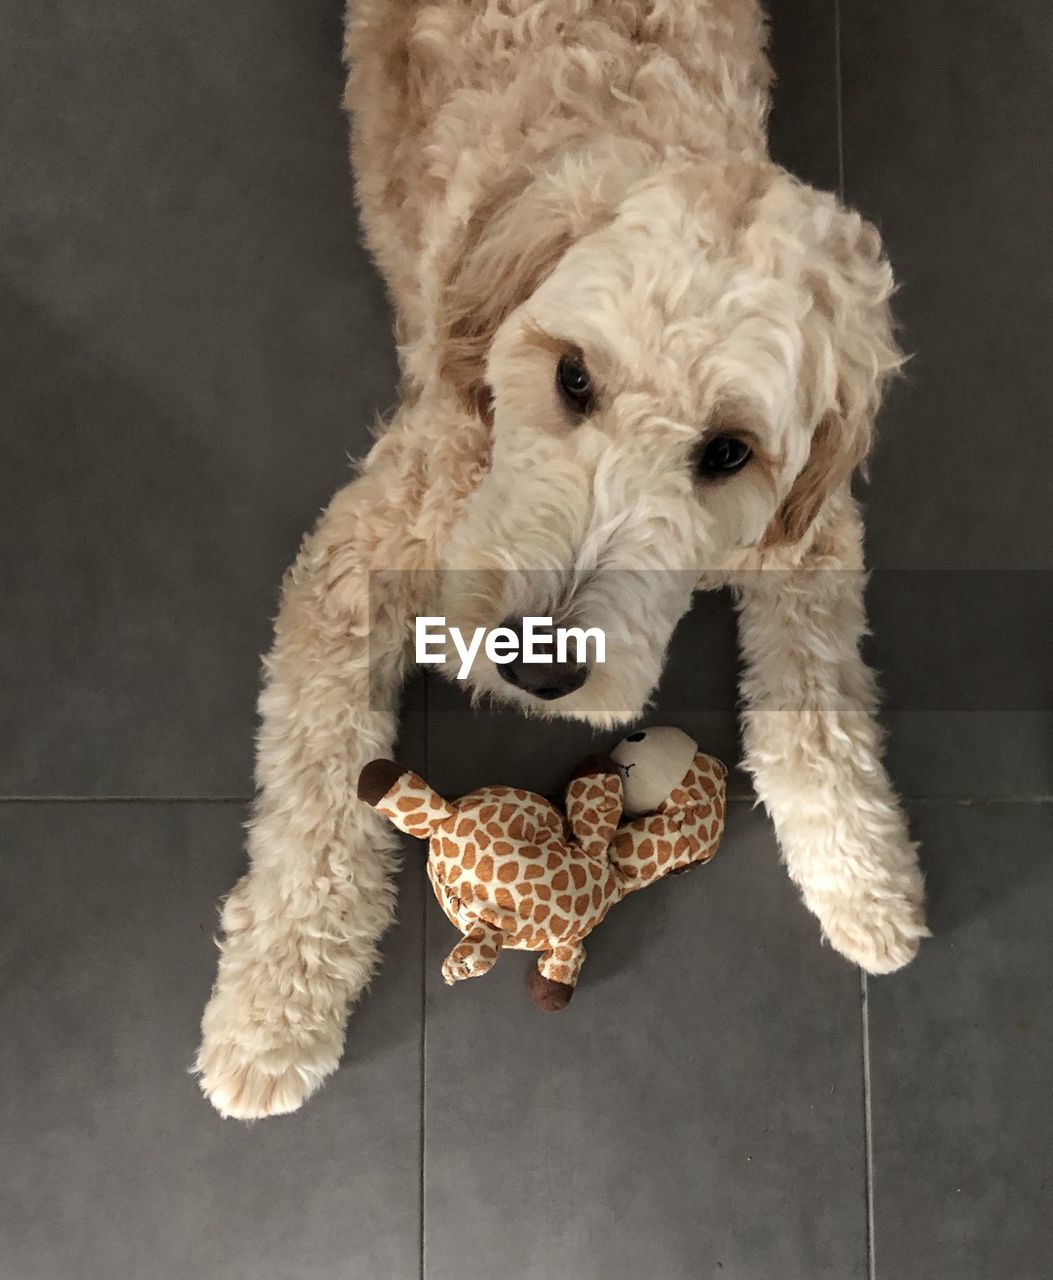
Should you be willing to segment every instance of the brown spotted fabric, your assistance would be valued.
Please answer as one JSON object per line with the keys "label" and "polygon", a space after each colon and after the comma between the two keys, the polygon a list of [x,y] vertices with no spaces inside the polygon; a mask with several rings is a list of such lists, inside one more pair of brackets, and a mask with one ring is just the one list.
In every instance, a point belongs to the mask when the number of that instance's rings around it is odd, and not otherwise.
{"label": "brown spotted fabric", "polygon": [[622,781],[619,773],[591,773],[573,780],[567,790],[565,816],[544,798],[524,790],[501,786],[478,789],[451,803],[439,796],[417,774],[405,770],[374,806],[404,832],[430,841],[428,875],[441,907],[463,936],[444,961],[443,974],[448,983],[479,976],[491,968],[504,948],[541,952],[537,967],[545,978],[574,987],[586,954],[582,941],[602,920],[612,905],[626,894],[668,874],[709,860],[715,852],[724,826],[726,769],[718,760],[698,752],[684,778],[656,813],[619,825],[622,809]]}

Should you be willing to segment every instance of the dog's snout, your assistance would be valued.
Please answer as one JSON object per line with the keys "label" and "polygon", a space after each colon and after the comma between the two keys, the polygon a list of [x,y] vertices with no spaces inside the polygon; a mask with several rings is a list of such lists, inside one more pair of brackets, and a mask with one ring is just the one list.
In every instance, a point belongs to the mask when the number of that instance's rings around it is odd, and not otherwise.
{"label": "dog's snout", "polygon": [[[569,661],[527,659],[523,653],[522,643],[519,654],[510,661],[498,664],[499,675],[508,683],[524,692],[546,701],[553,701],[569,695],[582,687],[590,676],[588,664]],[[501,625],[522,635],[522,627],[517,619],[508,619]]]}

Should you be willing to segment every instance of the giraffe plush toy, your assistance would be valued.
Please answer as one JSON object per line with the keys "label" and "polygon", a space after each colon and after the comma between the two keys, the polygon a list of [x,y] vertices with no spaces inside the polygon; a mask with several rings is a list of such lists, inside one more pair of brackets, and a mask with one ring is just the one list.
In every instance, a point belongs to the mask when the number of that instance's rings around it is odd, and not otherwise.
{"label": "giraffe plush toy", "polygon": [[694,741],[678,729],[663,727],[632,733],[607,756],[591,756],[575,772],[566,791],[565,814],[539,795],[506,786],[484,787],[448,803],[416,774],[389,760],[374,760],[362,770],[357,794],[405,833],[430,841],[428,875],[441,907],[462,936],[443,964],[447,984],[487,973],[504,948],[542,953],[530,973],[530,993],[538,1007],[550,1011],[563,1008],[572,996],[585,955],[583,941],[621,897],[664,876],[708,861],[714,854],[724,826],[726,769],[719,761],[700,752]]}

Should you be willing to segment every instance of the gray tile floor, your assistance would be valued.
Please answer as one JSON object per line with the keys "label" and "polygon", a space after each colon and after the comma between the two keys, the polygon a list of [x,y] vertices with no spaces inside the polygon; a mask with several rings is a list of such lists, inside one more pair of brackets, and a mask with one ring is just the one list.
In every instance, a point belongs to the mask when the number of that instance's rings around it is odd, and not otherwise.
{"label": "gray tile floor", "polygon": [[[773,4],[777,155],[808,179],[844,191],[882,225],[903,284],[899,312],[916,361],[891,401],[868,495],[875,657],[886,673],[891,767],[907,795],[928,874],[936,935],[907,973],[868,983],[820,944],[778,866],[768,822],[743,799],[712,868],[627,902],[595,939],[585,988],[566,1016],[545,1021],[524,1004],[515,956],[483,983],[449,993],[436,978],[448,935],[411,849],[385,967],[352,1025],[344,1067],[302,1114],[247,1127],[218,1121],[186,1072],[213,966],[214,901],[241,869],[256,676],[283,565],[394,393],[394,362],[381,290],[354,238],[340,116],[339,5],[261,0],[21,4],[0,0],[0,336],[1,796],[0,1280],[301,1280],[640,1279],[821,1280],[1037,1280],[1050,1272],[1053,783],[1050,684],[1053,440],[1047,354],[1053,299],[1048,228],[1053,187],[1052,30],[1047,6],[807,0]],[[452,791],[498,776],[548,790],[589,739],[582,730],[472,713],[453,689],[420,683],[408,696],[404,747]],[[680,630],[655,714],[688,723],[707,746],[734,760],[734,640],[727,601],[704,599]]]}

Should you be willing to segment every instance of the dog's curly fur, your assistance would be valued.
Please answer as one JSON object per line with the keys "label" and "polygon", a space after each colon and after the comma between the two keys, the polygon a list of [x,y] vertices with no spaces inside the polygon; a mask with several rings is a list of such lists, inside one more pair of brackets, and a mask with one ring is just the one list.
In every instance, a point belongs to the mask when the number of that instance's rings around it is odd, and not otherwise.
{"label": "dog's curly fur", "polygon": [[[864,626],[860,519],[847,482],[867,452],[883,380],[899,363],[887,309],[893,282],[875,231],[833,198],[798,183],[766,157],[769,81],[761,10],[746,0],[352,0],[347,46],[354,161],[365,234],[393,296],[404,381],[402,402],[353,483],[337,495],[289,572],[260,704],[259,797],[250,832],[251,869],[226,900],[218,979],[205,1016],[197,1066],[204,1091],[223,1114],[248,1118],[293,1111],[338,1064],[348,1009],[368,980],[393,909],[394,840],[353,789],[362,762],[390,753],[413,616],[441,612],[459,624],[492,626],[516,612],[559,611],[607,629],[607,662],[576,692],[546,705],[500,681],[492,664],[476,663],[475,690],[604,725],[638,715],[659,677],[668,638],[696,586],[731,586],[738,604],[743,650],[745,761],[774,820],[788,869],[834,947],[873,973],[908,962],[925,932],[921,879],[903,816],[881,764],[872,679],[857,653]],[[598,389],[595,412],[584,422],[571,417],[555,392],[555,364],[564,352],[586,359]],[[695,464],[702,440],[731,433],[754,450],[745,469],[717,483],[700,482]],[[399,571],[371,591],[372,570]]]}

